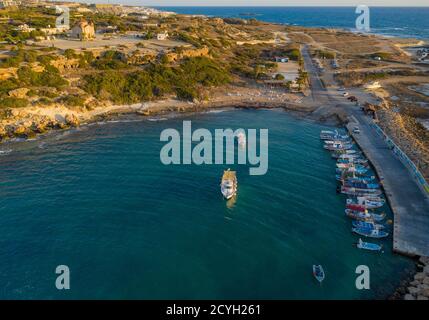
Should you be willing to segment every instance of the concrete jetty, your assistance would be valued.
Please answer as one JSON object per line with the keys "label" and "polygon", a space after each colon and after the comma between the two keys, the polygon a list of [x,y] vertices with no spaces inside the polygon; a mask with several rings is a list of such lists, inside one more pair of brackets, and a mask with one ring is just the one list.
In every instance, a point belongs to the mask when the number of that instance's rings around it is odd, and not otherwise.
{"label": "concrete jetty", "polygon": [[[357,109],[351,110],[350,122],[346,125],[349,131],[375,169],[382,185],[385,191],[386,197],[390,205],[394,215],[393,240],[393,250],[398,253],[410,256],[429,256],[429,198],[425,191],[420,187],[412,173],[392,151],[383,139],[370,124],[373,120]],[[361,132],[357,134],[353,133],[353,128],[357,126]]]}

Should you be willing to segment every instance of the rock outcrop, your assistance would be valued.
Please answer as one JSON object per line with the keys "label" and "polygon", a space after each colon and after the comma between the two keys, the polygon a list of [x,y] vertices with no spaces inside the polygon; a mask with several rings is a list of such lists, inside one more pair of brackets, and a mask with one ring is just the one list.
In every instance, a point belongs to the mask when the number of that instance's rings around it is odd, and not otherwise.
{"label": "rock outcrop", "polygon": [[397,289],[391,298],[393,299],[414,300],[429,300],[429,257],[420,257],[420,258],[417,264],[417,267],[420,271],[415,274],[411,281],[410,281],[401,287]]}

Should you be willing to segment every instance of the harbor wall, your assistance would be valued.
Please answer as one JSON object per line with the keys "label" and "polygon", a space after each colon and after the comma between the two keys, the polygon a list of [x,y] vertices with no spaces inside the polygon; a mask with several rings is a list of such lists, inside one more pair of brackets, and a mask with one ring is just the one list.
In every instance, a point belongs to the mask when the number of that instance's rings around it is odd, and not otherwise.
{"label": "harbor wall", "polygon": [[415,179],[419,185],[424,191],[427,196],[429,195],[429,185],[423,175],[418,169],[418,168],[406,154],[399,148],[378,125],[372,122],[371,121],[370,125],[383,139],[392,151],[412,174]]}

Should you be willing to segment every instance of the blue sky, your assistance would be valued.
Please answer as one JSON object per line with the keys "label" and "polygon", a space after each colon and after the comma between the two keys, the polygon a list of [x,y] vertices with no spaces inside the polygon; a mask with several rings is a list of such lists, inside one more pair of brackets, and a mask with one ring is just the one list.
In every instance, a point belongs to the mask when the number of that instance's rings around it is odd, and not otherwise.
{"label": "blue sky", "polygon": [[133,5],[152,6],[350,6],[354,7],[361,4],[365,4],[369,6],[429,6],[429,0],[347,0],[269,0],[189,0],[87,0],[89,1],[80,0],[77,2],[90,3],[120,3]]}

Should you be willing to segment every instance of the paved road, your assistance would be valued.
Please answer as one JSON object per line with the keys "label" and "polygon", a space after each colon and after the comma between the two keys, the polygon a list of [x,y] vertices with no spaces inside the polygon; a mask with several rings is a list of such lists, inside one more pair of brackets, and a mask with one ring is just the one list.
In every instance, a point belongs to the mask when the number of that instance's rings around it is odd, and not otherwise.
{"label": "paved road", "polygon": [[349,103],[343,103],[342,98],[325,89],[317,75],[317,71],[310,58],[307,47],[303,47],[302,52],[306,69],[309,73],[313,100],[317,103],[340,107],[347,111],[350,121],[348,127],[351,131],[355,125],[360,127],[362,133],[353,136],[365,154],[374,166],[379,176],[394,214],[394,224],[393,245],[394,251],[408,255],[418,255],[429,256],[429,198],[424,191],[420,188],[412,174],[393,153],[384,141],[370,125],[372,119],[361,112],[359,108]]}

